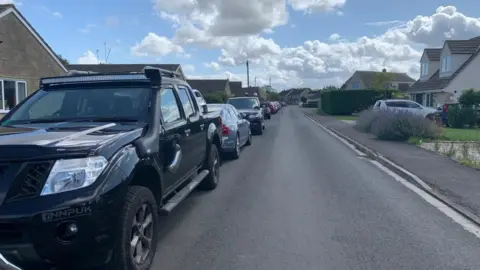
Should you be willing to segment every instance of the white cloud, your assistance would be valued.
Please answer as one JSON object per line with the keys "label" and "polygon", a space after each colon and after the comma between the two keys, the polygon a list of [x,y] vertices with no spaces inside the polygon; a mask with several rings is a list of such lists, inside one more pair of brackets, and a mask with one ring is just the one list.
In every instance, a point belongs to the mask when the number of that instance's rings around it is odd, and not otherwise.
{"label": "white cloud", "polygon": [[341,39],[341,38],[340,34],[336,33],[334,33],[329,36],[329,40],[333,41],[337,41]]}
{"label": "white cloud", "polygon": [[13,4],[14,4],[14,1],[12,0],[0,0],[0,5]]}
{"label": "white cloud", "polygon": [[49,13],[53,16],[58,18],[62,18],[63,16],[60,12],[56,11],[52,11],[47,7],[42,5],[41,7],[40,5],[40,9],[44,10],[45,12]]}
{"label": "white cloud", "polygon": [[183,54],[184,52],[183,48],[176,44],[166,37],[162,36],[159,36],[154,33],[148,33],[141,42],[131,47],[131,53],[135,56],[153,56],[158,57],[167,55],[171,53],[176,53]]}
{"label": "white cloud", "polygon": [[[225,78],[229,67],[243,66],[248,59],[251,64],[251,77],[261,74],[263,79],[271,77],[273,86],[308,86],[316,88],[330,84],[340,85],[356,70],[381,70],[385,68],[390,71],[406,72],[413,77],[418,77],[420,56],[425,46],[440,46],[445,38],[464,39],[480,35],[480,18],[470,17],[460,12],[454,6],[441,6],[430,15],[421,15],[406,21],[370,22],[366,24],[373,26],[386,26],[390,28],[378,36],[364,36],[346,39],[339,32],[328,36],[328,43],[317,40],[309,40],[292,47],[281,47],[272,39],[264,38],[265,32],[282,25],[292,26],[288,21],[287,5],[291,5],[293,9],[308,12],[340,12],[346,2],[342,0],[246,0],[254,6],[245,7],[228,0],[206,0],[202,1],[186,0],[169,1],[165,0],[154,0],[156,12],[166,12],[173,18],[179,18],[174,22],[178,27],[171,42],[177,45],[196,45],[203,48],[218,49],[220,55],[215,63],[219,64],[218,70],[227,70],[216,75]],[[270,3],[274,10],[262,15],[255,13],[263,9],[266,1]],[[246,25],[236,24],[236,19],[250,20]],[[246,76],[242,74],[234,74],[245,82]],[[223,32],[224,27],[232,29],[229,33]],[[252,12],[257,14],[255,19],[250,16]],[[207,63],[209,68],[214,68],[212,63]],[[230,14],[234,9],[237,14]]]}
{"label": "white cloud", "polygon": [[59,12],[53,12],[53,16],[56,17],[61,18],[64,16]]}
{"label": "white cloud", "polygon": [[88,24],[84,27],[79,29],[79,31],[85,34],[89,33],[92,29],[97,27],[97,25],[93,24]]}
{"label": "white cloud", "polygon": [[99,64],[100,62],[96,55],[90,50],[88,50],[85,54],[77,59],[77,64]]}
{"label": "white cloud", "polygon": [[110,27],[114,27],[119,25],[120,23],[120,21],[118,17],[114,16],[108,16],[105,20],[105,26]]}
{"label": "white cloud", "polygon": [[212,70],[219,71],[220,69],[220,65],[216,62],[207,62],[209,63],[204,63],[204,66],[207,68],[214,69]]}
{"label": "white cloud", "polygon": [[191,75],[195,70],[195,66],[191,64],[184,64],[186,65],[182,65],[182,69],[185,74],[186,72],[186,74],[188,77],[190,73]]}
{"label": "white cloud", "polygon": [[373,26],[378,26],[395,25],[402,24],[406,23],[404,21],[396,20],[393,20],[389,21],[384,21],[372,22],[366,23],[366,25]]}

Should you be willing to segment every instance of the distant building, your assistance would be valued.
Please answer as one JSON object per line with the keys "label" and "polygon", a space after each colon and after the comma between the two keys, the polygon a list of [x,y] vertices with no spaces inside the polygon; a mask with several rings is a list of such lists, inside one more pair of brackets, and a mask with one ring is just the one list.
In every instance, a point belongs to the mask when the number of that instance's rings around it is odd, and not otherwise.
{"label": "distant building", "polygon": [[392,76],[392,80],[384,85],[384,89],[394,89],[402,91],[407,91],[410,86],[416,81],[405,73],[399,73],[389,72],[383,71],[384,72],[371,71],[357,71],[342,85],[341,90],[359,90],[368,89],[372,88],[372,84],[376,75],[384,73],[391,74]]}
{"label": "distant building", "polygon": [[311,89],[309,88],[293,88],[295,89],[290,89],[288,94],[287,94],[285,98],[285,102],[288,104],[295,105],[300,103],[301,101],[301,97],[305,96],[305,97],[310,93]]}

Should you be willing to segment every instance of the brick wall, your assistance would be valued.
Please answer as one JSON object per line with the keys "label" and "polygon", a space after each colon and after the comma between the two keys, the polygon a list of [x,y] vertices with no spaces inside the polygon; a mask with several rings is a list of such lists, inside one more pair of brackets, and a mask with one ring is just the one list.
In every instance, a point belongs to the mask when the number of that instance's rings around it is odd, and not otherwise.
{"label": "brick wall", "polygon": [[22,79],[27,82],[28,95],[38,89],[39,83],[39,79],[43,77],[64,75],[66,74],[59,64],[55,60],[43,47],[22,23],[13,13],[11,13],[0,19],[0,40],[4,42],[0,46],[0,78]]}

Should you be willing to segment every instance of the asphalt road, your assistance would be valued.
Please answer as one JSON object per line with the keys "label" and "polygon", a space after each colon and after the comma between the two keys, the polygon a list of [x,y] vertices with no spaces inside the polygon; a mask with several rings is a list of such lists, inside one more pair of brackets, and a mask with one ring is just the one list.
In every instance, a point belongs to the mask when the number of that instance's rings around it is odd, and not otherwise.
{"label": "asphalt road", "polygon": [[480,269],[480,240],[419,196],[344,145],[301,114],[299,108],[287,107],[267,122],[267,129],[263,136],[255,136],[252,145],[243,149],[239,160],[228,162],[222,167],[220,185],[215,191],[208,193],[195,192],[168,217],[162,217],[159,245],[153,269],[249,269],[296,269],[390,269],[446,269],[451,270]]}

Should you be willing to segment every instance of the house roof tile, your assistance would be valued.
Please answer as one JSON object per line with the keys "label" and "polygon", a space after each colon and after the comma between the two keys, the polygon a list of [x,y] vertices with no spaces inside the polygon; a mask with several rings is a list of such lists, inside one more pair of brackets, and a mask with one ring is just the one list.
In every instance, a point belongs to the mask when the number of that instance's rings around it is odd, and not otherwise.
{"label": "house roof tile", "polygon": [[303,92],[307,90],[310,91],[310,88],[294,88],[289,90],[288,96],[294,96],[302,94]]}
{"label": "house roof tile", "polygon": [[238,95],[242,95],[242,82],[240,81],[231,81],[229,82],[230,86],[230,90],[233,95],[238,96]]}
{"label": "house roof tile", "polygon": [[442,89],[449,85],[449,83],[469,65],[471,61],[476,58],[480,54],[480,50],[478,50],[466,60],[450,77],[440,78],[439,73],[440,73],[438,69],[427,81],[422,81],[418,80],[410,87],[408,91],[409,91],[436,90]]}
{"label": "house roof tile", "polygon": [[[375,75],[385,73],[383,72],[371,71],[357,71],[354,73],[358,74],[361,79],[365,85],[371,85]],[[393,79],[394,82],[414,82],[416,81],[405,73],[384,72],[386,73],[388,74],[392,74],[394,76]]]}
{"label": "house roof tile", "polygon": [[474,54],[478,49],[480,45],[480,36],[467,40],[446,40],[445,42],[448,46],[452,54]]}
{"label": "house roof tile", "polygon": [[0,13],[6,10],[11,7],[15,7],[14,6],[13,4],[1,4],[0,7]]}
{"label": "house roof tile", "polygon": [[72,64],[67,67],[69,70],[88,71],[103,73],[115,73],[136,72],[140,72],[143,68],[147,66],[151,66],[168,70],[175,71],[179,68],[180,64]]}
{"label": "house roof tile", "polygon": [[442,49],[440,48],[427,48],[424,50],[427,56],[429,61],[440,61],[440,58]]}
{"label": "house roof tile", "polygon": [[199,90],[203,95],[210,93],[217,92],[224,92],[227,87],[229,80],[225,79],[193,79],[191,80],[187,80],[187,81],[192,88],[195,89]]}
{"label": "house roof tile", "polygon": [[307,99],[319,99],[321,97],[322,91],[318,90],[316,91],[312,91],[307,95]]}

